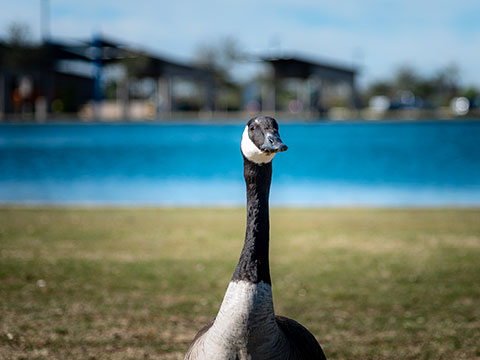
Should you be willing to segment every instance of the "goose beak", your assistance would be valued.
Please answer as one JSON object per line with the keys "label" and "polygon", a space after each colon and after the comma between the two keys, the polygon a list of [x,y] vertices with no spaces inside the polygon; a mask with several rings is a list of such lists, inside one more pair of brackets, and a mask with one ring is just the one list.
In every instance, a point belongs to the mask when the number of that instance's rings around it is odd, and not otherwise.
{"label": "goose beak", "polygon": [[260,147],[260,151],[261,150],[268,153],[284,152],[289,148],[282,141],[277,131],[267,131],[264,136],[265,138],[264,144]]}

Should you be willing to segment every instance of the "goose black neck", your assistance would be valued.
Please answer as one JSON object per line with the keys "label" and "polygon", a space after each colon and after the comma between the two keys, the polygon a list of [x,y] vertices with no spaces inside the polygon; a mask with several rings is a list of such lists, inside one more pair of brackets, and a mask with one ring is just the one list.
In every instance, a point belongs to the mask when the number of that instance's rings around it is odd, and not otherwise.
{"label": "goose black neck", "polygon": [[244,176],[246,184],[247,202],[247,217],[245,243],[238,263],[232,279],[237,281],[242,280],[254,283],[258,283],[262,281],[271,285],[269,266],[269,196],[272,173],[272,166],[271,162],[264,164],[257,164],[244,158]]}

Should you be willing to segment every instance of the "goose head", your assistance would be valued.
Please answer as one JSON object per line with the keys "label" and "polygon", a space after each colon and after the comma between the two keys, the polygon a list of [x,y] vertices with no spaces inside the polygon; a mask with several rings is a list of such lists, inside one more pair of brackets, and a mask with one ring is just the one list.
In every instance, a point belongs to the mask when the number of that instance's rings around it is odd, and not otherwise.
{"label": "goose head", "polygon": [[268,116],[259,116],[251,119],[247,124],[242,135],[241,150],[244,157],[250,161],[259,164],[269,163],[278,152],[285,152],[288,148],[282,141],[279,134],[278,125],[277,121],[273,118]]}

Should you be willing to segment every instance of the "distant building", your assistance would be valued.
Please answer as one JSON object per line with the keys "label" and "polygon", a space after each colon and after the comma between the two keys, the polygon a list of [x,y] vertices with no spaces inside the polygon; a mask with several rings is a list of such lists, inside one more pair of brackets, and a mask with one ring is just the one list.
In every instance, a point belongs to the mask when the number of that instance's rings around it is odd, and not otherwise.
{"label": "distant building", "polygon": [[[0,43],[0,118],[9,115],[30,117],[34,116],[40,120],[46,118],[47,114],[55,112],[77,113],[88,103],[98,103],[104,99],[102,92],[102,84],[104,68],[115,64],[123,66],[124,78],[117,85],[118,90],[117,106],[122,108],[120,116],[129,117],[130,93],[130,84],[132,79],[151,78],[155,84],[155,93],[153,97],[154,116],[178,110],[173,94],[174,80],[181,78],[196,81],[202,88],[203,96],[199,108],[213,111],[214,87],[211,74],[207,71],[175,61],[147,52],[129,48],[119,43],[102,38],[95,39],[78,44],[71,44],[55,41],[50,41],[38,46],[16,46]],[[98,116],[95,110],[91,116]]]}
{"label": "distant building", "polygon": [[[13,46],[5,44],[0,44],[0,117],[5,114],[27,115],[41,112],[43,117],[56,106],[61,107],[63,111],[76,112],[81,105],[88,101],[91,95],[94,82],[92,78],[60,71],[57,66],[58,61],[64,59],[80,59],[84,61],[89,60],[81,55],[68,52],[58,44],[47,43],[40,46],[31,47]],[[62,99],[62,103],[54,102],[58,99]]]}
{"label": "distant building", "polygon": [[309,59],[297,55],[297,56],[264,57],[262,60],[271,65],[272,80],[268,91],[262,96],[263,100],[263,104],[262,109],[269,110],[281,110],[280,98],[281,82],[293,79],[301,82],[296,90],[296,96],[287,104],[290,112],[310,111],[311,112],[322,113],[334,104],[328,104],[328,97],[332,98],[332,94],[339,99],[343,98],[347,99],[347,104],[340,104],[344,106],[347,105],[355,109],[359,107],[358,97],[356,87],[355,79],[357,70],[350,68]]}
{"label": "distant building", "polygon": [[[40,121],[46,119],[51,113],[64,113],[77,114],[92,119],[108,119],[155,118],[178,111],[214,111],[216,102],[220,110],[226,111],[230,109],[223,101],[228,93],[226,88],[215,89],[215,77],[212,72],[115,41],[95,35],[91,40],[74,43],[49,40],[38,46],[23,46],[0,43],[0,117],[11,116],[30,118],[34,117]],[[267,111],[283,111],[321,115],[333,107],[357,109],[359,105],[355,84],[356,70],[298,56],[261,57],[263,65],[270,69],[266,78],[251,83],[244,87],[243,96],[235,110],[245,109],[250,112]]]}

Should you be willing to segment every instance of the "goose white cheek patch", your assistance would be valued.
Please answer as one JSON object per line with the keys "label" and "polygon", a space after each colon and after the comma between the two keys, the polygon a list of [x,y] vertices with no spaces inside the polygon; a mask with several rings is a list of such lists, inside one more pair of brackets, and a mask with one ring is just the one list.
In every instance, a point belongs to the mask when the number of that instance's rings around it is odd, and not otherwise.
{"label": "goose white cheek patch", "polygon": [[262,152],[250,139],[248,133],[248,126],[246,126],[242,136],[241,146],[241,150],[244,156],[249,160],[253,162],[258,164],[262,164],[270,162],[274,157],[277,153],[270,153],[270,154]]}

